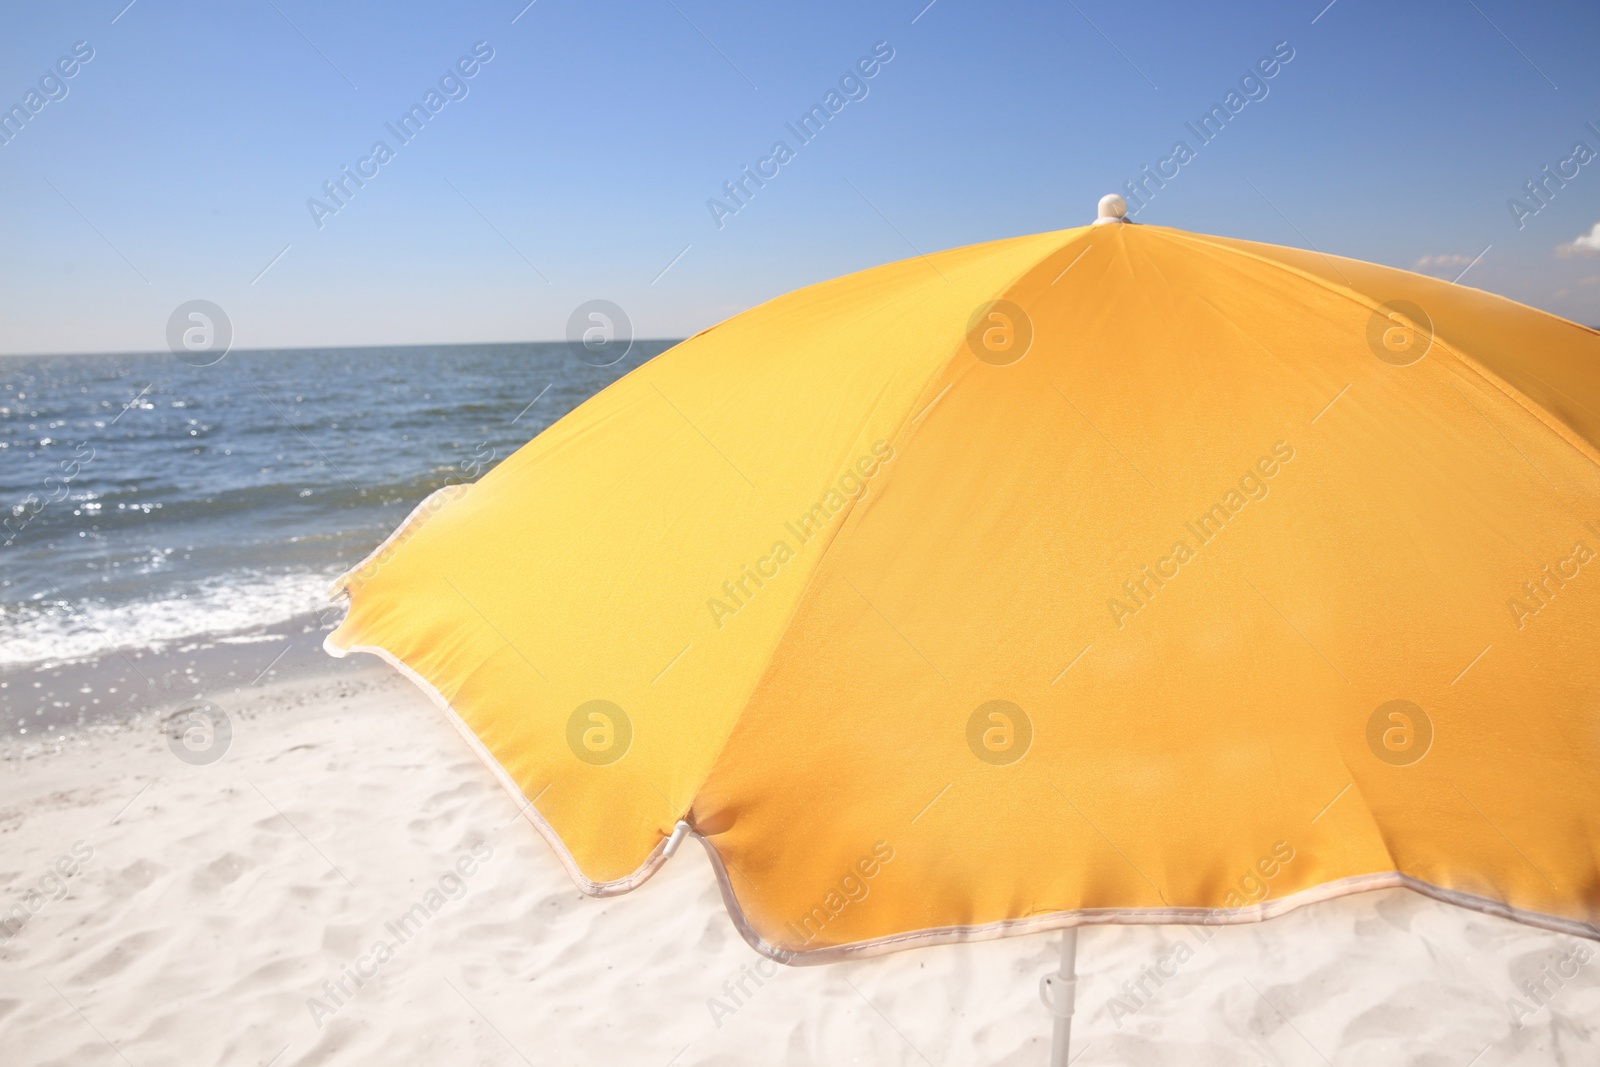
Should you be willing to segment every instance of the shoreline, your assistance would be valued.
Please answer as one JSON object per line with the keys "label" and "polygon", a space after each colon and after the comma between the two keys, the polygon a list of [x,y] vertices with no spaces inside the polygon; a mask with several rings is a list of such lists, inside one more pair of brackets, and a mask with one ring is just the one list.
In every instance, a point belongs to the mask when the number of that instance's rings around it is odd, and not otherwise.
{"label": "shoreline", "polygon": [[221,703],[284,678],[308,679],[343,675],[366,669],[368,664],[345,664],[324,654],[320,643],[344,609],[338,604],[316,612],[300,614],[277,623],[220,634],[199,634],[163,642],[158,647],[111,649],[94,656],[0,666],[0,761],[70,743],[80,736],[127,727],[162,716],[190,700],[207,699]]}

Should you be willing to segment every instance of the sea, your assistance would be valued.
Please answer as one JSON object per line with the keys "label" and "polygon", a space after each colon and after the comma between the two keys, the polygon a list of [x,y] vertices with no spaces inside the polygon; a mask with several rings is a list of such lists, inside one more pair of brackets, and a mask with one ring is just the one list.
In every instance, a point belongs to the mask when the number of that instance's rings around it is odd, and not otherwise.
{"label": "sea", "polygon": [[0,744],[50,744],[98,725],[132,722],[199,698],[266,684],[291,672],[339,671],[320,643],[343,613],[325,597],[331,580],[369,553],[428,494],[447,484],[473,481],[591,395],[675,342],[639,340],[612,366],[594,367],[565,343],[338,348],[232,352],[210,366],[195,366],[168,353],[0,358]]}

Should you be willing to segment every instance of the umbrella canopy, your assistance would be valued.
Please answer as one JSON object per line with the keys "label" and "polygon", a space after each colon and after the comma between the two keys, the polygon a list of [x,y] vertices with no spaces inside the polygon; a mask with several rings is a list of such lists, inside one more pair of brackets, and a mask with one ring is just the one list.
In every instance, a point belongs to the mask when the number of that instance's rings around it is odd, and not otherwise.
{"label": "umbrella canopy", "polygon": [[759,951],[795,963],[1091,922],[1252,921],[1313,900],[1393,885],[1577,935],[1600,933],[1600,333],[1479,291],[1346,258],[1121,222],[1004,240],[897,262],[788,294],[692,337],[588,400],[475,483],[441,490],[338,586],[350,607],[328,650],[377,652],[425,687],[517,796],[586,892],[635,888],[663,861],[680,819],[707,843],[737,926]]}

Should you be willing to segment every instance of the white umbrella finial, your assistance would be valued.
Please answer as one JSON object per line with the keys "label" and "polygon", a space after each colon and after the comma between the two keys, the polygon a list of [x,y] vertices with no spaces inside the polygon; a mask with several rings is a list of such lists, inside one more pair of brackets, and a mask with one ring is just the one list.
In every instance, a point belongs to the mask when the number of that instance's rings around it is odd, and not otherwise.
{"label": "white umbrella finial", "polygon": [[1125,222],[1127,213],[1126,201],[1121,195],[1113,193],[1102,197],[1098,203],[1098,216],[1094,224],[1098,225]]}

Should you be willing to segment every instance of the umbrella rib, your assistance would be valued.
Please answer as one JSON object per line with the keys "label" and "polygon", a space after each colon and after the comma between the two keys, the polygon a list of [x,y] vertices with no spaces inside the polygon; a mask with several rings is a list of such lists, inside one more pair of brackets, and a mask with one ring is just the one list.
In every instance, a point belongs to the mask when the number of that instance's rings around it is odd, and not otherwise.
{"label": "umbrella rib", "polygon": [[[1561,439],[1591,463],[1600,466],[1600,457],[1588,441],[1550,413],[1548,409],[1519,387],[1512,384],[1490,368],[1434,334],[1434,342],[1463,366],[1542,422]],[[1357,303],[1369,312],[1376,310],[1373,299],[1349,286],[1341,287],[1330,280],[1278,260],[1180,231],[1162,231],[1162,237],[1202,244],[1227,254],[1252,260],[1301,278]],[[1521,372],[1547,390],[1589,415],[1600,418],[1600,413],[1563,389],[1559,388],[1524,366]]]}
{"label": "umbrella rib", "polygon": [[911,425],[915,426],[921,419],[925,417],[928,413],[952,388],[954,383],[950,382],[945,385],[944,389],[915,416],[911,420]]}
{"label": "umbrella rib", "polygon": [[1502,431],[1499,426],[1474,404],[1460,388],[1451,383],[1452,387],[1469,407],[1494,430],[1499,437],[1518,454],[1527,465],[1532,469],[1553,489],[1560,491],[1544,472],[1536,465],[1532,461],[1525,452]]}

